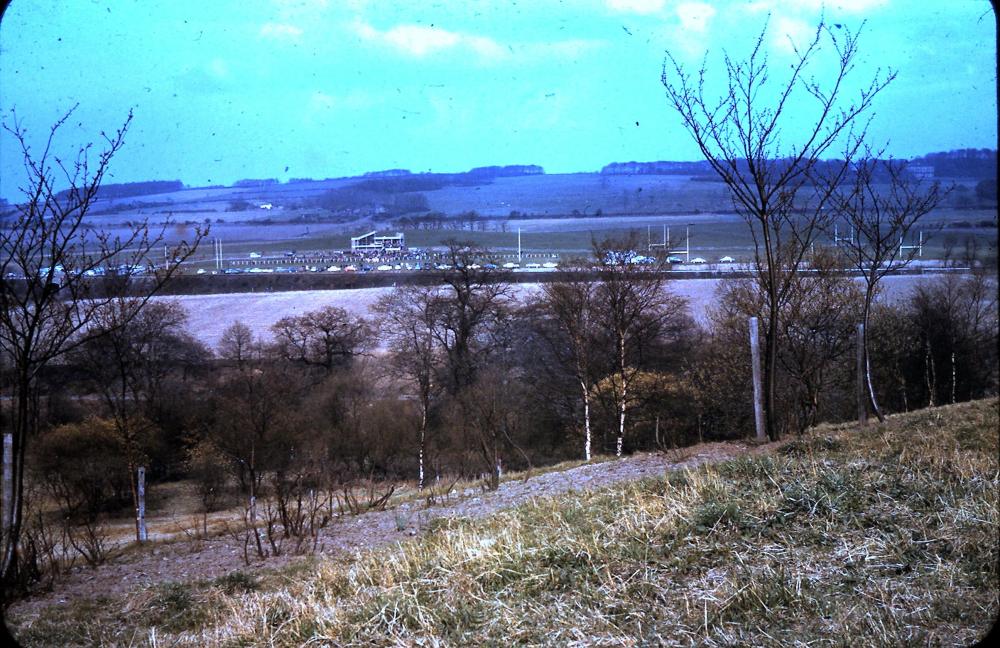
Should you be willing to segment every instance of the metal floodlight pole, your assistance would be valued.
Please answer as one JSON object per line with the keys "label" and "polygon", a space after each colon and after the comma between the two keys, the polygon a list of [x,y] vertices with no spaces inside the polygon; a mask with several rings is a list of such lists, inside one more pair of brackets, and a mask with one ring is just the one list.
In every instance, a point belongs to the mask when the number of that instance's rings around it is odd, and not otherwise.
{"label": "metal floodlight pole", "polygon": [[518,261],[520,264],[521,260],[521,229],[519,226],[518,231]]}

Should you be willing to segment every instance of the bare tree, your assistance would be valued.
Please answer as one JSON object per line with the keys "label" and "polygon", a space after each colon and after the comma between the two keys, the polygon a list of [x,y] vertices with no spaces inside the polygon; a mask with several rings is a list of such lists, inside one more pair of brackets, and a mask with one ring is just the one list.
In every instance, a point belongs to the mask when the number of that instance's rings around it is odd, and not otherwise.
{"label": "bare tree", "polygon": [[485,260],[490,258],[490,252],[472,244],[449,240],[446,254],[449,268],[441,273],[440,278],[443,285],[438,302],[435,338],[445,353],[447,372],[445,387],[452,396],[474,382],[476,369],[482,355],[489,351],[490,332],[504,319],[512,299],[510,286],[505,272],[485,267]]}
{"label": "bare tree", "polygon": [[625,437],[627,411],[631,400],[630,389],[643,363],[643,352],[650,342],[662,334],[686,309],[685,301],[671,294],[666,285],[666,275],[662,272],[665,262],[662,258],[651,265],[645,264],[646,258],[636,253],[637,240],[634,234],[624,240],[608,240],[594,244],[594,253],[599,263],[603,264],[593,302],[597,305],[595,316],[597,326],[608,338],[612,356],[610,380],[601,381],[610,389],[615,405],[617,420],[616,456],[621,456]]}
{"label": "bare tree", "polygon": [[253,333],[249,326],[241,321],[235,321],[222,332],[218,349],[220,357],[234,363],[238,369],[243,369],[249,361],[259,354],[259,344],[254,338]]}
{"label": "bare tree", "polygon": [[478,375],[475,383],[464,388],[459,396],[462,422],[467,429],[480,458],[489,475],[485,485],[491,490],[499,488],[503,472],[503,450],[512,446],[527,461],[527,456],[514,440],[523,424],[523,400],[516,382],[516,376],[511,376],[511,368],[500,365],[487,367]]}
{"label": "bare tree", "polygon": [[[164,230],[152,234],[146,221],[132,225],[123,236],[90,229],[87,217],[114,156],[121,148],[132,117],[130,113],[122,127],[104,138],[104,149],[92,160],[92,145],[82,146],[71,161],[63,160],[52,152],[55,135],[73,113],[72,109],[51,127],[40,154],[34,153],[28,143],[27,130],[15,115],[3,127],[20,145],[27,180],[21,188],[25,200],[17,206],[16,216],[0,228],[0,343],[12,366],[12,456],[13,478],[11,492],[3,495],[12,502],[0,553],[0,575],[6,587],[17,582],[18,547],[21,531],[25,449],[38,427],[38,377],[44,366],[99,333],[90,330],[96,314],[119,296],[132,290],[137,298],[130,302],[131,310],[123,315],[119,323],[131,321],[193,251],[205,234],[198,228],[191,243],[181,243],[170,258],[177,261],[138,281],[132,276],[143,268],[152,269],[151,252],[162,244]],[[90,275],[107,274],[101,282]],[[23,277],[12,281],[11,274]]]}
{"label": "bare tree", "polygon": [[301,389],[300,379],[288,364],[257,361],[239,370],[230,372],[222,378],[215,391],[215,422],[207,432],[214,447],[230,460],[232,468],[246,491],[249,532],[254,536],[258,556],[262,558],[266,556],[257,527],[258,498],[265,474],[287,467],[301,441],[302,425],[302,413],[298,406]]}
{"label": "bare tree", "polygon": [[378,319],[381,333],[389,345],[391,365],[405,375],[413,386],[420,409],[418,433],[418,488],[423,489],[425,482],[425,462],[427,455],[428,427],[431,405],[440,387],[435,378],[440,366],[440,350],[435,339],[435,331],[440,303],[438,289],[431,287],[410,286],[398,288],[378,301],[372,308]]}
{"label": "bare tree", "polygon": [[593,356],[596,352],[595,311],[597,307],[595,303],[596,285],[584,277],[576,276],[570,271],[562,271],[560,281],[542,284],[542,306],[554,319],[562,335],[563,340],[548,340],[556,355],[572,369],[574,379],[579,386],[583,406],[584,456],[586,461],[590,461],[592,440],[591,421],[591,395],[595,384]]}
{"label": "bare tree", "polygon": [[903,245],[912,235],[919,222],[943,200],[947,192],[936,182],[926,188],[907,172],[905,163],[892,160],[882,160],[868,154],[854,166],[852,181],[843,183],[834,196],[834,204],[838,214],[846,219],[850,234],[842,243],[842,248],[853,267],[864,279],[864,296],[862,312],[863,331],[862,348],[867,405],[880,421],[885,420],[876,396],[870,363],[869,327],[872,308],[882,279],[910,263],[918,253],[918,247]]}
{"label": "bare tree", "polygon": [[363,318],[351,315],[344,309],[332,306],[327,306],[316,311],[308,312],[300,316],[281,317],[271,328],[275,338],[275,346],[280,357],[312,366],[320,367],[328,374],[339,364],[345,364],[366,350],[373,337],[373,330]]}
{"label": "bare tree", "polygon": [[[766,428],[772,440],[780,434],[775,416],[775,404],[780,308],[790,292],[804,256],[831,217],[831,197],[844,178],[865,137],[874,98],[895,78],[895,72],[879,73],[850,100],[847,87],[858,55],[858,34],[821,20],[812,38],[802,47],[794,46],[794,58],[788,74],[776,83],[778,67],[770,64],[765,49],[766,25],[757,40],[748,59],[740,62],[725,55],[726,88],[717,99],[707,95],[706,80],[708,73],[707,58],[695,78],[669,53],[661,77],[669,101],[708,162],[728,186],[735,208],[747,222],[754,240],[757,281],[766,298],[764,383]],[[823,69],[823,84],[811,76],[828,62],[820,56],[823,45],[832,47],[831,70]],[[840,146],[842,160],[822,160]]]}
{"label": "bare tree", "polygon": [[842,271],[843,260],[837,255],[825,250],[812,259],[812,273],[799,275],[782,309],[779,329],[783,344],[778,357],[779,363],[793,384],[792,390],[796,403],[796,431],[799,435],[816,423],[824,395],[833,392],[833,375],[854,346],[854,332],[861,305],[861,290],[857,283]]}
{"label": "bare tree", "polygon": [[91,332],[99,334],[75,349],[71,356],[86,375],[107,409],[125,456],[125,465],[136,515],[136,540],[141,541],[138,512],[139,508],[137,468],[145,463],[146,449],[151,446],[156,427],[149,415],[149,403],[154,399],[175,354],[184,352],[186,339],[183,329],[188,315],[179,302],[155,302],[149,304],[133,317],[134,298],[126,297],[108,304],[93,317]]}

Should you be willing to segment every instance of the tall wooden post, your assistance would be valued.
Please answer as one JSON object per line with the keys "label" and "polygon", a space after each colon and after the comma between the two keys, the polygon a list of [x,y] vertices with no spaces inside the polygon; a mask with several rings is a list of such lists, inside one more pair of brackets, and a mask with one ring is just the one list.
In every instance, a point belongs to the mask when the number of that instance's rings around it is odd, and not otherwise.
{"label": "tall wooden post", "polygon": [[0,513],[2,517],[2,538],[4,543],[9,542],[9,531],[12,525],[13,519],[13,446],[12,433],[5,433],[3,437],[2,502]]}
{"label": "tall wooden post", "polygon": [[865,385],[864,332],[864,323],[857,324],[857,339],[856,343],[857,349],[857,367],[856,371],[857,375],[857,397],[858,419],[859,425],[864,426],[867,424],[867,399]]}
{"label": "tall wooden post", "polygon": [[762,397],[763,397],[760,354],[758,317],[750,317],[749,322],[753,385],[754,411],[756,433],[756,441],[761,442],[766,441],[766,435]]}
{"label": "tall wooden post", "polygon": [[137,486],[138,497],[137,520],[138,538],[139,542],[145,542],[147,539],[147,534],[145,522],[145,467],[138,467]]}

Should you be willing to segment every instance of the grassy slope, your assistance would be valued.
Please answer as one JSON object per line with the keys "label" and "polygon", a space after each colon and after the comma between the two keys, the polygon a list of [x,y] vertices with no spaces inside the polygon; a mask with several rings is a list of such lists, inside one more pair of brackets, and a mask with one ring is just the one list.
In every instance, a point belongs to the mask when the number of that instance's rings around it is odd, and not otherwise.
{"label": "grassy slope", "polygon": [[782,645],[817,640],[824,644],[937,642],[966,645],[988,630],[998,611],[998,402],[993,399],[901,415],[860,434],[851,426],[823,426],[785,446],[779,454],[751,457],[599,491],[539,501],[482,521],[450,520],[415,542],[341,561],[317,560],[259,579],[238,572],[216,582],[162,584],[136,594],[128,603],[98,598],[60,610],[16,630],[24,644],[158,643],[252,645],[411,643],[420,638],[464,645],[666,642],[673,643]]}

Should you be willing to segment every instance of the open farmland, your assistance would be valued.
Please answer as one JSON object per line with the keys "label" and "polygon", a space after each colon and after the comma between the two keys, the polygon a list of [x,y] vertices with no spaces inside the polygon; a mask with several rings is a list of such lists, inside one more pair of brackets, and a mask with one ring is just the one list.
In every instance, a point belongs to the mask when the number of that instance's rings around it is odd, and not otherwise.
{"label": "open farmland", "polygon": [[473,187],[447,187],[427,194],[431,208],[449,214],[472,210],[487,216],[506,216],[514,211],[535,216],[578,214],[585,216],[599,212],[610,214],[645,214],[696,213],[730,207],[726,186],[720,182],[707,182],[680,175],[613,175],[580,173],[498,178],[491,184]]}
{"label": "open farmland", "polygon": [[[269,328],[280,318],[317,310],[327,306],[336,306],[358,315],[368,315],[369,307],[392,288],[369,288],[361,289],[296,291],[265,293],[243,293],[212,295],[187,295],[155,298],[176,300],[186,308],[189,314],[188,330],[200,341],[214,349],[217,345],[225,328],[237,321],[242,321],[252,328],[256,334],[266,338],[270,336]],[[692,316],[699,322],[704,323],[708,311],[714,303],[715,292],[721,279],[688,279],[671,282],[670,287],[675,293],[688,299]],[[917,282],[929,279],[912,276],[889,276],[884,281],[885,293],[890,300],[901,299]],[[539,288],[538,284],[524,283],[515,285],[516,294],[523,298],[536,293]]]}
{"label": "open farmland", "polygon": [[[147,219],[156,232],[167,222],[166,244],[193,239],[195,226],[211,227],[211,237],[223,241],[224,265],[246,259],[251,251],[277,255],[289,250],[320,252],[349,248],[351,236],[372,230],[403,231],[411,247],[434,248],[451,239],[469,240],[507,255],[518,250],[517,230],[521,230],[521,252],[570,256],[586,255],[594,239],[619,238],[634,231],[641,244],[661,241],[668,226],[673,244],[684,246],[689,231],[692,256],[749,258],[753,243],[745,223],[734,211],[724,183],[680,175],[618,175],[580,173],[506,177],[465,184],[442,181],[419,191],[366,195],[367,207],[334,211],[323,206],[322,197],[330,192],[348,192],[364,179],[350,178],[270,184],[258,187],[191,188],[169,193],[98,200],[87,223],[119,235],[128,233],[128,224]],[[926,217],[924,258],[960,257],[968,241],[974,242],[979,257],[989,263],[997,249],[996,208],[988,205],[959,209],[948,202]],[[380,213],[371,203],[419,194],[425,198],[428,211],[442,215],[435,224],[415,224],[426,212],[409,213],[410,223]],[[213,267],[213,247],[206,244],[191,261],[189,270]],[[944,183],[968,190],[967,181],[942,179]],[[460,215],[475,212],[471,219]]]}

